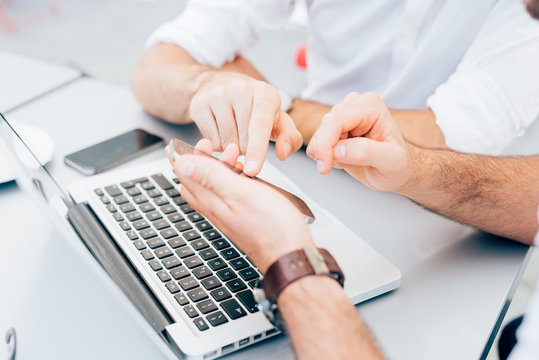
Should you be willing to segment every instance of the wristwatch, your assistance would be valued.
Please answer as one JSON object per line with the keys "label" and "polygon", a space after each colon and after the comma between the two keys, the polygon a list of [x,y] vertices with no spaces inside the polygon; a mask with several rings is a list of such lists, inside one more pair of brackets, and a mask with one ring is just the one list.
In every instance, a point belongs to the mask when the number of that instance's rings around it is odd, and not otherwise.
{"label": "wristwatch", "polygon": [[327,250],[313,246],[307,246],[302,249],[294,251],[281,257],[270,266],[262,280],[257,282],[254,288],[254,297],[257,303],[258,309],[263,312],[270,322],[281,331],[285,332],[284,323],[280,314],[277,301],[280,294],[286,287],[295,281],[310,275],[319,275],[328,276],[335,279],[342,286],[344,286],[344,275],[341,269],[333,257]]}

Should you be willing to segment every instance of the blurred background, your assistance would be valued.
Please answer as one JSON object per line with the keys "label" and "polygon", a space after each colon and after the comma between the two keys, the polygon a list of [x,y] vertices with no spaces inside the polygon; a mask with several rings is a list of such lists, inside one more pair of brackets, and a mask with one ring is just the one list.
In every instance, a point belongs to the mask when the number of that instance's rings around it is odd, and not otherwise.
{"label": "blurred background", "polygon": [[[181,12],[185,4],[184,0],[0,0],[0,50],[23,55],[48,62],[80,69],[87,75],[109,83],[128,88],[131,71],[144,51],[144,44],[150,33],[163,23],[174,18]],[[284,29],[263,34],[260,42],[244,55],[262,70],[263,75],[278,88],[284,89],[293,94],[298,92],[304,86],[305,78],[302,70],[296,66],[295,57],[296,49],[306,40],[306,12],[303,1],[298,1],[297,8],[288,26]],[[515,297],[506,317],[506,322],[523,313],[533,291],[539,271],[539,255],[536,250],[516,293]],[[491,351],[488,359],[497,359],[496,351]]]}

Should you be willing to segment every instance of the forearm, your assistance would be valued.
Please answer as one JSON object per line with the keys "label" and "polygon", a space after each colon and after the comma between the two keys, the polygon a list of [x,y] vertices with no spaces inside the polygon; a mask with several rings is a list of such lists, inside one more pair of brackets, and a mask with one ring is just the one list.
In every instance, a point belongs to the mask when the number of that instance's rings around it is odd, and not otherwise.
{"label": "forearm", "polygon": [[400,130],[404,138],[415,144],[429,148],[440,148],[444,149],[448,147],[445,142],[445,138],[443,133],[436,123],[436,118],[431,109],[417,110],[399,110],[391,109],[390,111]]}
{"label": "forearm", "polygon": [[[430,110],[389,110],[397,123],[404,137],[414,143],[423,146],[431,148],[446,148],[445,139],[443,133],[437,125],[434,113]],[[313,135],[320,125],[324,115],[331,111],[331,106],[301,99],[294,99],[293,108],[289,113],[303,137],[304,145],[308,145]]]}
{"label": "forearm", "polygon": [[539,204],[539,156],[527,157],[494,157],[459,153],[448,150],[427,149],[408,144],[411,167],[410,180],[401,193],[422,205],[440,214],[495,234],[514,239],[531,245],[537,229],[537,208]]}
{"label": "forearm", "polygon": [[317,276],[310,276],[296,281],[287,287],[279,297],[279,308],[283,317],[298,359],[383,359],[382,355],[376,346],[367,328],[337,282],[329,277]]}
{"label": "forearm", "polygon": [[191,121],[189,117],[189,106],[191,98],[204,79],[204,74],[218,69],[213,68],[199,64],[183,49],[175,45],[162,43],[151,48],[145,53],[135,68],[132,75],[132,88],[137,99],[148,112],[167,121],[177,123],[187,123]]}

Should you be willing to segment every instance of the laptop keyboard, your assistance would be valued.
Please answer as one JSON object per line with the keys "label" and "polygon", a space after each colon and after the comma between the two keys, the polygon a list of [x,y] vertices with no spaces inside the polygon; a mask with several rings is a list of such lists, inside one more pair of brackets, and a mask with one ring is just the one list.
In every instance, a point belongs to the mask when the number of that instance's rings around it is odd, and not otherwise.
{"label": "laptop keyboard", "polygon": [[248,258],[227,239],[201,214],[195,211],[182,197],[178,187],[179,181],[174,178],[170,181],[160,173],[147,177],[143,177],[94,190],[108,211],[155,274],[156,278],[199,330],[204,331],[243,317],[258,311],[252,292],[256,280],[260,278],[260,274]]}

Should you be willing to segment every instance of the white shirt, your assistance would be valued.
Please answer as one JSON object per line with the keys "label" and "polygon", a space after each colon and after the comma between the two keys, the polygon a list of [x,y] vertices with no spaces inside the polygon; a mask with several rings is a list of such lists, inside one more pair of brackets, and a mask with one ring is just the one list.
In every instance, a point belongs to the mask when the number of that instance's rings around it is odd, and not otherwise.
{"label": "white shirt", "polygon": [[[539,24],[526,13],[522,0],[307,0],[309,18],[307,52],[307,85],[302,94],[303,98],[327,104],[336,104],[352,91],[379,93],[389,107],[400,109],[432,109],[449,147],[461,151],[497,154],[532,123],[539,113]],[[285,26],[294,7],[294,0],[191,0],[178,18],[158,28],[148,41],[148,48],[161,41],[176,44],[186,49],[199,63],[219,67],[255,43],[261,31]]]}

